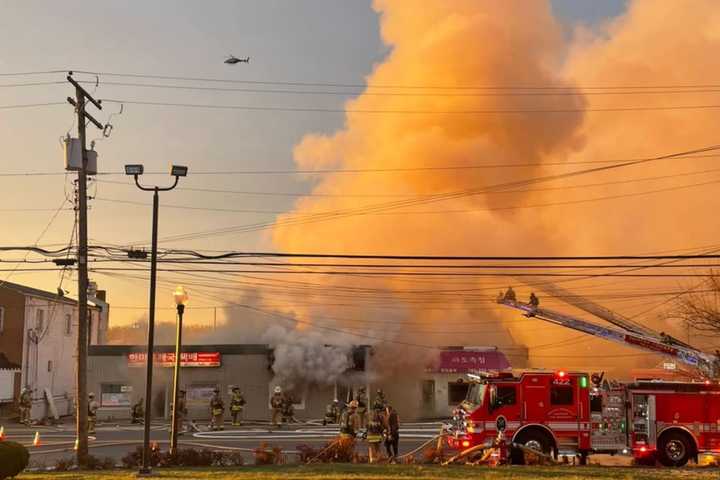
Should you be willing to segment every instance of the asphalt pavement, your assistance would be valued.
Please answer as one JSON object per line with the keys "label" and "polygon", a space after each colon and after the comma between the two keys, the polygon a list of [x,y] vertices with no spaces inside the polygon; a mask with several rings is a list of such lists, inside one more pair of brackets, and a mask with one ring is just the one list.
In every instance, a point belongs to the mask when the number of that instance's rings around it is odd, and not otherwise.
{"label": "asphalt pavement", "polygon": [[[226,423],[222,431],[210,431],[207,425],[200,426],[200,431],[184,433],[179,439],[180,447],[207,448],[219,450],[238,450],[247,455],[246,461],[252,461],[252,450],[262,445],[282,448],[289,462],[293,462],[297,458],[294,452],[300,444],[320,448],[338,435],[338,425],[323,426],[321,421],[314,421],[282,425],[279,429],[271,426],[268,422],[247,422],[239,427]],[[5,439],[20,442],[30,449],[32,466],[52,466],[59,458],[68,458],[74,456],[75,426],[72,419],[66,419],[64,424],[55,426],[27,426],[15,424],[3,424]],[[99,423],[90,439],[90,454],[100,458],[111,457],[119,464],[122,457],[143,443],[143,425],[126,423]],[[436,436],[441,428],[440,422],[402,424],[400,432],[400,454],[406,453],[415,449]],[[162,450],[166,450],[169,444],[170,432],[169,423],[154,423],[151,427],[151,442],[157,442]],[[360,453],[367,454],[367,444],[360,441],[356,447]],[[39,445],[33,445],[36,433],[39,437]]]}

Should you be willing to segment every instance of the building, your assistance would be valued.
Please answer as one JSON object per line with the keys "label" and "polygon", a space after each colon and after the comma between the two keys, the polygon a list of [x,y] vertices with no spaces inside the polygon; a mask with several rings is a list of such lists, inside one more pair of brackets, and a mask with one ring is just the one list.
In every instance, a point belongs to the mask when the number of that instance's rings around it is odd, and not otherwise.
{"label": "building", "polygon": [[[65,296],[9,282],[0,282],[0,353],[9,365],[13,366],[11,386],[5,384],[0,402],[6,404],[2,414],[8,413],[7,405],[17,399],[22,388],[26,386],[31,389],[33,398],[32,419],[50,417],[53,407],[59,416],[72,414],[76,384],[76,358],[78,313],[78,301]],[[103,332],[107,330],[107,310],[93,304],[89,308],[90,320],[89,341],[96,342],[102,339]],[[0,380],[9,378],[8,370],[0,366]],[[97,296],[104,298],[105,292],[97,292]],[[6,389],[13,391],[9,399]]]}
{"label": "building", "polygon": [[[359,387],[365,387],[372,396],[378,387],[384,390],[388,399],[404,419],[425,418],[446,418],[464,397],[467,389],[466,373],[489,370],[504,370],[510,366],[504,355],[493,348],[452,347],[441,351],[436,362],[417,374],[367,383],[363,370],[376,371],[379,366],[373,364],[372,348],[363,345],[352,350],[353,365],[346,378],[355,380],[352,384],[310,385],[293,388],[296,419],[321,419],[327,406],[335,397],[345,402]],[[268,420],[270,416],[270,398],[276,382],[273,370],[273,351],[268,345],[246,344],[242,345],[188,345],[183,347],[181,377],[181,386],[186,390],[189,418],[200,420],[209,419],[209,400],[215,388],[220,389],[227,404],[233,386],[239,386],[246,399],[245,417],[254,420]],[[143,399],[145,391],[146,352],[144,346],[108,345],[94,345],[89,348],[88,389],[96,393],[100,406],[98,414],[101,419],[112,420],[129,418],[131,405]],[[153,417],[169,419],[173,384],[174,346],[155,346],[155,363],[153,383]]]}

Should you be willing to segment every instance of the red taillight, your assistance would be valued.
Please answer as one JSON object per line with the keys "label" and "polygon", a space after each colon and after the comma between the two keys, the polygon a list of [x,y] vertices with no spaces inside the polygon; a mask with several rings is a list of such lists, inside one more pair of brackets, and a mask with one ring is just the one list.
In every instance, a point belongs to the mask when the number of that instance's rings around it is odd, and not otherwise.
{"label": "red taillight", "polygon": [[462,447],[465,448],[469,447],[470,446],[470,442],[468,440],[464,440],[463,442],[462,440]]}
{"label": "red taillight", "polygon": [[640,448],[640,452],[645,453],[647,451],[647,447],[643,446]]}

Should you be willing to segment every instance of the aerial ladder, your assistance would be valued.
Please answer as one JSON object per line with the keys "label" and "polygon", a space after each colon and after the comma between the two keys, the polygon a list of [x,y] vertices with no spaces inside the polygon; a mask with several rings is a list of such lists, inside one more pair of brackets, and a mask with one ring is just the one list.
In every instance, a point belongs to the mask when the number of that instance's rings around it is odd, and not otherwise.
{"label": "aerial ladder", "polygon": [[612,322],[614,327],[606,327],[569,315],[545,308],[540,308],[538,299],[533,295],[530,303],[524,303],[516,300],[514,291],[510,289],[505,294],[501,294],[497,299],[497,303],[519,310],[527,317],[535,318],[578,331],[600,338],[640,350],[661,354],[672,358],[698,372],[703,379],[718,379],[720,375],[720,364],[717,356],[705,353],[689,345],[675,341],[670,337],[663,334],[658,334],[644,327],[631,329],[631,325],[623,326],[621,317],[619,322]]}
{"label": "aerial ladder", "polygon": [[551,282],[544,281],[538,283],[539,288],[552,296],[588,313],[604,320],[626,331],[643,336],[656,338],[664,343],[682,346],[690,349],[694,349],[694,347],[682,341],[663,332],[658,332],[600,305],[586,297],[575,294]]}

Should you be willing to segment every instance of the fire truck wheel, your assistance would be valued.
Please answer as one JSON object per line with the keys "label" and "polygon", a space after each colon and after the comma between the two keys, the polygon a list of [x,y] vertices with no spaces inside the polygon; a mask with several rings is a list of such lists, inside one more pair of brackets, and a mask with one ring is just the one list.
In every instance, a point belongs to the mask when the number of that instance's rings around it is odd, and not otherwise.
{"label": "fire truck wheel", "polygon": [[[515,439],[514,443],[520,444],[532,449],[541,451],[549,456],[552,452],[552,441],[545,432],[537,430],[528,430],[523,432]],[[513,464],[524,464],[524,452],[520,449],[514,447],[511,451],[511,460]]]}
{"label": "fire truck wheel", "polygon": [[676,431],[672,431],[661,435],[658,444],[658,456],[660,461],[664,466],[673,467],[680,467],[686,464],[693,453],[693,446],[691,440],[687,434]]}

